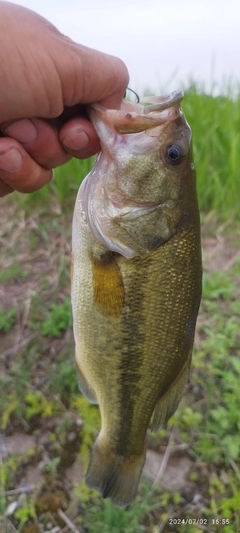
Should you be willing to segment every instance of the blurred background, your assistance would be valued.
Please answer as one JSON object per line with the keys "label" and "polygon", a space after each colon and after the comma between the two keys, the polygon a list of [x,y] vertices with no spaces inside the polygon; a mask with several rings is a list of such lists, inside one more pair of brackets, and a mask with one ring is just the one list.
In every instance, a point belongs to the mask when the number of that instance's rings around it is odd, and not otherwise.
{"label": "blurred background", "polygon": [[223,1],[215,0],[202,0],[196,3],[189,0],[173,0],[169,2],[162,0],[130,0],[126,3],[119,0],[112,2],[105,0],[67,0],[23,0],[16,3],[32,9],[48,19],[62,32],[78,42],[101,51],[118,56],[124,60],[130,72],[130,87],[141,92],[148,88],[155,92],[175,89],[182,84],[186,85],[192,78],[204,83],[206,90],[221,92],[229,81],[240,77],[239,51],[240,47],[240,3],[236,0]]}

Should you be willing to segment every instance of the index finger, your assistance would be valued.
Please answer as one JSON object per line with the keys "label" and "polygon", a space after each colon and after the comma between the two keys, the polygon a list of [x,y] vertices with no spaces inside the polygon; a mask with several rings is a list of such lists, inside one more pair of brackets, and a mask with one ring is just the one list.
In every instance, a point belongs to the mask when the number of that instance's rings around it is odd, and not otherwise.
{"label": "index finger", "polygon": [[[84,104],[99,102],[106,107],[115,109],[120,107],[123,98],[129,81],[129,76],[127,68],[123,61],[116,57],[78,44],[67,38],[69,46],[64,49],[64,54],[58,67],[58,71],[61,79],[65,106],[71,107],[79,103]],[[72,83],[68,82],[72,79]]]}

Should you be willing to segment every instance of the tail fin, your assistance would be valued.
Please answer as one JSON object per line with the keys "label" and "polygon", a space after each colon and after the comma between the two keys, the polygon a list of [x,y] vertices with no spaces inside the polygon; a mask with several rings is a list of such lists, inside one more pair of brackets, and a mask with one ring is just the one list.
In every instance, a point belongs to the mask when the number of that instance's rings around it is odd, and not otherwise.
{"label": "tail fin", "polygon": [[135,498],[137,491],[141,473],[145,460],[145,456],[146,452],[144,447],[143,453],[139,455],[127,457],[117,454],[112,448],[110,441],[108,443],[99,435],[92,451],[90,462],[86,477],[86,482],[89,487],[97,490],[102,494],[103,498],[111,498],[112,502],[120,506],[126,506]]}

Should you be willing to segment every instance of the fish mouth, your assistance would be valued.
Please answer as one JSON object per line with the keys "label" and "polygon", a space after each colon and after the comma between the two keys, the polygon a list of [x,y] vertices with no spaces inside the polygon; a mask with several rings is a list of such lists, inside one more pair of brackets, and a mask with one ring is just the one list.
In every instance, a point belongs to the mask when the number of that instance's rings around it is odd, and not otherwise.
{"label": "fish mouth", "polygon": [[98,132],[99,120],[103,122],[108,128],[120,134],[126,134],[139,133],[164,124],[167,122],[175,120],[181,112],[180,105],[184,95],[182,90],[177,90],[172,92],[168,95],[147,97],[142,98],[139,103],[130,102],[124,99],[122,102],[120,110],[111,109],[107,109],[98,103],[91,104],[88,108],[89,116],[97,132],[101,138],[100,129]]}

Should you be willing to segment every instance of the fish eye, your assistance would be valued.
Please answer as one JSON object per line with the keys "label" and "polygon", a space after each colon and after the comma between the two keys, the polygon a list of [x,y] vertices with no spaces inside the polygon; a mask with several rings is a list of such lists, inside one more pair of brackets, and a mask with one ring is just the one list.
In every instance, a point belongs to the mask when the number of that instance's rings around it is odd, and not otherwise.
{"label": "fish eye", "polygon": [[182,162],[184,155],[183,147],[175,143],[168,145],[165,150],[165,156],[166,162],[172,165],[177,165]]}

